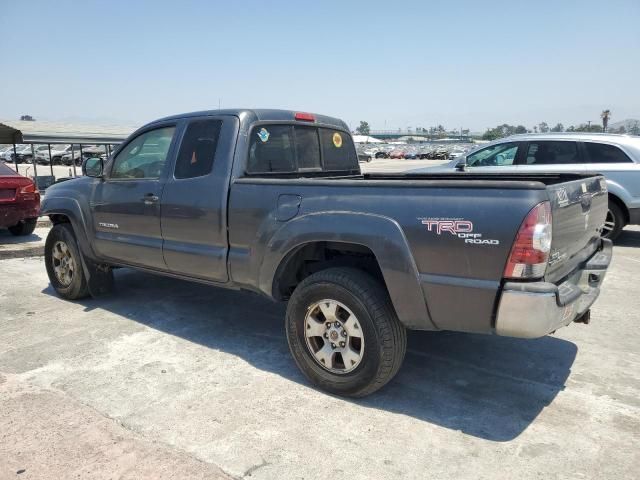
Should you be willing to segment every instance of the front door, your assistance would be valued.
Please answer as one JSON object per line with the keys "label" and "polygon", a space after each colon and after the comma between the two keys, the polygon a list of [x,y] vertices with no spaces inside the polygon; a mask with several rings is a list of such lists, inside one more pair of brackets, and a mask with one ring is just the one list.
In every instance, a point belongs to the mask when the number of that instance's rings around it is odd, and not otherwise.
{"label": "front door", "polygon": [[160,220],[160,201],[166,176],[168,160],[171,155],[176,131],[176,125],[162,125],[144,131],[128,142],[119,152],[107,168],[104,180],[96,184],[91,200],[96,241],[95,248],[100,255],[120,263],[129,264],[157,269],[167,269],[162,254],[162,240]]}

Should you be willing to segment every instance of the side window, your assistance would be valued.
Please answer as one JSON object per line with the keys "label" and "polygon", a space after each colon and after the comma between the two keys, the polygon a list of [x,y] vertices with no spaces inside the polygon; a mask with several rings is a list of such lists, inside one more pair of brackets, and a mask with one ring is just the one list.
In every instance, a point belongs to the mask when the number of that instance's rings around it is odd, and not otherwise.
{"label": "side window", "polygon": [[181,179],[192,178],[207,175],[212,171],[213,164],[218,141],[222,124],[222,120],[197,120],[189,123],[181,144],[176,162],[175,171],[175,179]]}
{"label": "side window", "polygon": [[564,141],[541,141],[537,142],[530,142],[528,146],[526,158],[526,164],[530,165],[573,164],[582,163],[578,151],[578,145],[576,142]]}
{"label": "side window", "polygon": [[518,149],[518,143],[503,143],[491,146],[473,153],[467,157],[467,165],[476,167],[483,166],[508,166],[513,165],[515,160]]}
{"label": "side window", "polygon": [[587,150],[589,163],[632,163],[632,160],[618,147],[611,145],[589,142],[585,142],[584,144]]}
{"label": "side window", "polygon": [[111,174],[111,178],[122,179],[152,179],[159,178],[163,170],[175,131],[175,127],[165,127],[146,132],[138,136],[128,144],[120,151],[115,159]]}
{"label": "side window", "polygon": [[336,171],[355,170],[359,169],[357,154],[351,136],[340,131],[326,128],[319,128],[320,134],[324,166],[324,171]]}
{"label": "side window", "polygon": [[297,165],[298,169],[311,169],[320,170],[321,168],[320,145],[318,137],[318,132],[316,128],[308,127],[296,126],[294,127],[297,158]]}
{"label": "side window", "polygon": [[295,171],[295,153],[293,137],[293,127],[289,125],[264,125],[253,128],[250,139],[249,156],[247,166],[247,173],[265,173],[278,172],[283,173]]}

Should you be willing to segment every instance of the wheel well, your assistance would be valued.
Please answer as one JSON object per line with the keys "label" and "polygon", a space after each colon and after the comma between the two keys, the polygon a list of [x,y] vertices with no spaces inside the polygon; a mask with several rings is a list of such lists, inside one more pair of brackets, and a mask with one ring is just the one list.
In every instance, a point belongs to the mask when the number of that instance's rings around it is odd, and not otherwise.
{"label": "wheel well", "polygon": [[374,254],[368,247],[358,244],[338,242],[315,242],[300,246],[288,254],[280,264],[276,272],[273,284],[273,297],[278,300],[285,300],[289,298],[297,285],[307,277],[319,271],[335,267],[353,267],[364,271],[371,275],[385,285],[384,279],[377,260]]}
{"label": "wheel well", "polygon": [[625,224],[629,224],[630,218],[629,212],[625,204],[620,198],[613,194],[609,193],[609,200],[613,202],[614,203],[616,203],[623,213],[625,221]]}
{"label": "wheel well", "polygon": [[71,223],[69,218],[65,215],[61,214],[53,214],[49,216],[49,217],[52,223],[55,225],[62,223]]}

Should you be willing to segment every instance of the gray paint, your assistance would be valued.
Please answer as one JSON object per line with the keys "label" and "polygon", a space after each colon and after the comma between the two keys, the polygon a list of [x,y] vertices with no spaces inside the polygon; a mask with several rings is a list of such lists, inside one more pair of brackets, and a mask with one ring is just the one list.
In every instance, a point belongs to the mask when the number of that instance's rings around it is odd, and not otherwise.
{"label": "gray paint", "polygon": [[[557,266],[556,276],[562,270],[575,270],[599,244],[598,228],[604,220],[607,196],[599,190],[599,180],[578,175],[529,175],[437,174],[409,177],[401,175],[370,175],[342,178],[246,178],[244,170],[248,149],[248,133],[254,125],[264,122],[293,122],[293,112],[262,110],[219,110],[167,117],[140,128],[121,147],[146,130],[173,124],[177,130],[163,175],[157,180],[113,180],[109,178],[113,158],[105,162],[105,178],[81,178],[50,187],[42,203],[43,215],[63,214],[70,217],[83,251],[93,261],[132,266],[166,275],[235,288],[250,289],[272,297],[280,266],[301,247],[320,240],[364,245],[375,254],[399,319],[409,328],[492,332],[504,267],[519,225],[533,206],[554,196],[555,189],[566,188],[570,201],[566,208],[554,204],[554,248],[566,252],[566,260]],[[175,155],[188,121],[206,117],[224,120],[212,173],[203,177],[177,180],[173,177]],[[455,219],[473,221],[474,231],[493,241],[493,245],[468,243],[449,233],[430,232],[421,221],[426,218]],[[572,222],[583,198],[585,181],[589,188],[591,219],[578,231]],[[343,121],[318,115],[316,123],[349,133]],[[151,193],[160,201],[149,204],[143,200]],[[99,223],[118,223],[118,229],[103,227]]]}

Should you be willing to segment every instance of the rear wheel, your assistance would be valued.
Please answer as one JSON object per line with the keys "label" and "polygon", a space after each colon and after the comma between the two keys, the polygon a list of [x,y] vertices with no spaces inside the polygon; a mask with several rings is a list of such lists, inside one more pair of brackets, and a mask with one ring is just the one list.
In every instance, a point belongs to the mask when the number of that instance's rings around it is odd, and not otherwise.
{"label": "rear wheel", "polygon": [[89,292],[83,268],[81,255],[71,225],[66,223],[54,225],[49,233],[45,246],[45,260],[48,276],[53,287],[59,295],[67,299],[74,300],[87,297]]}
{"label": "rear wheel", "polygon": [[16,236],[24,236],[32,234],[36,227],[37,222],[37,218],[30,219],[26,219],[21,221],[17,224],[8,228],[11,233]]}
{"label": "rear wheel", "polygon": [[609,201],[607,214],[603,228],[602,237],[614,240],[619,236],[625,224],[625,218],[622,210],[616,202]]}
{"label": "rear wheel", "polygon": [[311,275],[297,286],[288,304],[286,322],[287,337],[290,349],[298,367],[316,385],[335,394],[361,398],[379,389],[395,376],[402,363],[406,348],[406,331],[399,321],[384,287],[372,277],[359,270],[351,268],[332,268]]}

